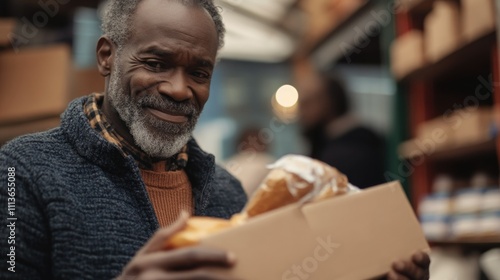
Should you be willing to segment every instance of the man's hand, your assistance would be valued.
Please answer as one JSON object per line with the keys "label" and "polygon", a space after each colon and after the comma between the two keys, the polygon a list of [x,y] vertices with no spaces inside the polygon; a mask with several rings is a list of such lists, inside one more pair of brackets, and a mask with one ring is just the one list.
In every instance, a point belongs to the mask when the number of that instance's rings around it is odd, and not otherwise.
{"label": "man's hand", "polygon": [[388,273],[387,278],[389,280],[429,280],[429,271],[430,259],[428,254],[424,252],[417,252],[408,259],[401,260],[394,262],[392,266],[392,270]]}
{"label": "man's hand", "polygon": [[211,271],[207,271],[206,267],[223,267],[228,268],[234,265],[235,261],[235,257],[230,253],[220,250],[197,246],[167,251],[164,247],[167,240],[174,234],[184,228],[187,218],[187,214],[183,214],[171,227],[159,229],[143,247],[139,250],[131,261],[127,264],[122,273],[116,280],[179,279],[205,279],[209,280],[216,279],[230,279]]}

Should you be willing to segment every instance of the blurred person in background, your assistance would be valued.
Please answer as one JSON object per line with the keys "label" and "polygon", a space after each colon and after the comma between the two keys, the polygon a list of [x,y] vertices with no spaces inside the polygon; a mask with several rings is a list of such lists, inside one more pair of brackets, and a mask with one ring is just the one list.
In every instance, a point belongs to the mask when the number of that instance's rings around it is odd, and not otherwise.
{"label": "blurred person in background", "polygon": [[[8,187],[0,187],[0,200],[4,203],[16,201],[9,215],[17,218],[0,230],[1,236],[9,236],[9,227],[16,233],[15,246],[6,240],[0,244],[1,251],[16,259],[8,271],[5,260],[0,279],[230,279],[225,272],[208,268],[228,269],[235,264],[237,256],[220,249],[196,246],[166,251],[165,245],[171,236],[185,227],[188,215],[228,218],[242,209],[246,201],[246,196],[239,182],[224,169],[215,164],[214,157],[203,151],[192,137],[192,132],[209,95],[210,84],[218,51],[223,44],[224,28],[219,10],[211,0],[111,0],[103,21],[104,35],[99,39],[96,50],[99,71],[105,78],[105,93],[93,94],[72,101],[62,116],[60,127],[44,132],[23,136],[8,143],[0,149],[1,181],[13,183]],[[391,279],[428,279],[429,258],[421,251],[406,259],[395,262],[389,275]]]}
{"label": "blurred person in background", "polygon": [[373,186],[384,182],[384,140],[370,129],[362,125],[360,121],[350,110],[350,103],[344,86],[338,77],[331,75],[316,73],[310,75],[299,82],[299,120],[303,133],[311,148],[310,156],[335,167],[348,176],[350,182],[361,188]]}
{"label": "blurred person in background", "polygon": [[239,179],[248,197],[250,197],[260,184],[269,172],[267,165],[273,163],[276,159],[268,153],[268,145],[259,135],[260,130],[257,128],[251,127],[242,131],[238,138],[237,145],[237,153],[228,159],[227,158],[225,166],[230,173],[238,179]]}

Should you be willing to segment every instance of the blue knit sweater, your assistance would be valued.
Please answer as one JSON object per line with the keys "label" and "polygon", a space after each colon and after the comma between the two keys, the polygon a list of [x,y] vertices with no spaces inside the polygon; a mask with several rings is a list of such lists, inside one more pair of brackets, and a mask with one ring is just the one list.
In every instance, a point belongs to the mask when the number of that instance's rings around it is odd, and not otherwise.
{"label": "blue knit sweater", "polygon": [[[0,273],[0,279],[110,279],[117,276],[135,253],[151,236],[158,229],[159,225],[135,161],[131,156],[124,158],[116,146],[112,145],[91,128],[83,111],[85,97],[73,101],[62,116],[61,126],[46,132],[20,137],[5,145],[0,151],[0,211],[3,223],[9,225],[15,224],[14,238],[8,239],[13,227],[0,226],[1,237],[0,241],[2,269]],[[192,139],[189,144],[189,160],[186,170],[192,185],[195,210],[195,215],[220,217],[227,218],[243,208],[246,198],[239,182],[216,164],[213,156],[202,151]],[[15,246],[15,273],[8,270],[13,263],[7,263],[12,257],[11,246]],[[15,194],[15,206],[11,202],[9,212],[7,200]],[[15,177],[15,188],[8,188],[8,181]],[[8,172],[9,167],[14,167],[16,172]],[[18,218],[13,221],[6,218]]]}

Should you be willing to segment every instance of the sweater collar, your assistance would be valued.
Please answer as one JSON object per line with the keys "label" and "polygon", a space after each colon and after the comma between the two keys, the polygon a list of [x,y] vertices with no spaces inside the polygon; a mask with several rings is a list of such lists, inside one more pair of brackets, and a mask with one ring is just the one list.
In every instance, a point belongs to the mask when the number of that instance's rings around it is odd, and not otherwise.
{"label": "sweater collar", "polygon": [[193,190],[193,196],[195,203],[195,215],[200,216],[204,216],[206,213],[206,209],[210,200],[212,190],[218,186],[214,186],[215,170],[215,158],[214,156],[203,151],[199,146],[196,141],[192,138],[188,143],[189,160],[185,169],[186,172],[191,182]]}
{"label": "sweater collar", "polygon": [[[90,126],[88,119],[85,114],[83,108],[84,103],[87,101],[88,97],[82,97],[72,101],[61,117],[61,127],[66,136],[67,139],[80,155],[102,168],[113,173],[121,173],[122,170],[126,170],[128,165],[127,160],[124,160],[124,156],[118,147],[109,142]],[[133,161],[133,159],[130,155],[128,158]]]}

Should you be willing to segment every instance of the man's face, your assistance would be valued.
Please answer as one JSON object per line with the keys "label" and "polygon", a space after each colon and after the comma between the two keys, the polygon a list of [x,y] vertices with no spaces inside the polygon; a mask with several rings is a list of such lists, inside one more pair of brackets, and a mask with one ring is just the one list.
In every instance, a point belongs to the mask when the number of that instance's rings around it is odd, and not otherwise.
{"label": "man's face", "polygon": [[210,83],[218,47],[218,37],[213,20],[204,9],[194,6],[186,6],[176,1],[154,0],[144,0],[138,5],[133,21],[130,23],[132,27],[130,38],[119,52],[115,56],[107,93],[112,105],[126,125],[136,144],[144,151],[154,157],[168,157],[178,152],[189,139],[199,116],[209,96]]}

